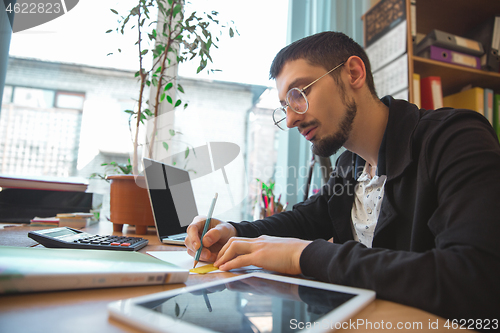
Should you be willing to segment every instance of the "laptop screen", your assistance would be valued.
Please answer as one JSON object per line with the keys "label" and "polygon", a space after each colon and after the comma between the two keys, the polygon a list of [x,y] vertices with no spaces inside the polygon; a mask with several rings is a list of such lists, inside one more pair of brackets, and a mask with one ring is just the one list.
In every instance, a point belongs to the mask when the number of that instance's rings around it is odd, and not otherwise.
{"label": "laptop screen", "polygon": [[164,237],[185,232],[187,227],[198,213],[188,171],[149,159],[143,158],[144,171],[154,217],[159,236]]}

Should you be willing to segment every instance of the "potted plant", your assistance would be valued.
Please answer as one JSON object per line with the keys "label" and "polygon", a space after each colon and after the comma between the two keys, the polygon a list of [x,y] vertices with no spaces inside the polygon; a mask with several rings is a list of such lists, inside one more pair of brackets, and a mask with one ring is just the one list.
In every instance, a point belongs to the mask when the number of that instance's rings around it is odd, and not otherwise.
{"label": "potted plant", "polygon": [[[156,145],[161,142],[161,149],[170,149],[167,141],[158,140],[158,122],[161,104],[168,106],[170,110],[180,107],[187,108],[188,103],[177,97],[178,93],[184,93],[184,89],[176,80],[176,65],[192,60],[198,63],[197,73],[203,70],[216,71],[207,68],[208,62],[212,62],[210,52],[219,40],[208,28],[214,25],[218,27],[219,34],[228,29],[230,37],[234,36],[235,30],[232,25],[222,25],[217,19],[217,12],[199,14],[195,11],[188,13],[184,12],[185,0],[137,0],[136,4],[123,16],[113,9],[110,10],[119,16],[117,29],[108,29],[107,33],[116,32],[120,34],[135,33],[137,37],[136,43],[138,59],[138,71],[134,74],[140,83],[134,110],[124,110],[130,115],[129,122],[132,138],[133,152],[128,165],[121,166],[114,162],[103,165],[117,167],[119,174],[109,175],[105,178],[111,180],[110,201],[110,219],[114,224],[114,231],[121,231],[123,224],[136,225],[136,233],[143,234],[147,232],[147,226],[154,224],[144,179],[139,173],[140,149],[145,156],[152,158]],[[181,133],[170,128],[168,132],[171,139]],[[185,150],[185,159],[189,156],[193,148],[188,146]],[[146,57],[152,57],[152,64],[147,67]],[[145,121],[148,121],[148,130],[145,129]],[[146,93],[151,96],[148,100]],[[136,189],[137,193],[130,192]]]}

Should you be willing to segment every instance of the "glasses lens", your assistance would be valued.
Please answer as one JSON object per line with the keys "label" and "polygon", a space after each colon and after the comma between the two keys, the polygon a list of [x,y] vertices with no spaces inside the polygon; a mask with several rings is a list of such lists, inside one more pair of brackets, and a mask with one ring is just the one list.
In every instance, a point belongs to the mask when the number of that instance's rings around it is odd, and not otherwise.
{"label": "glasses lens", "polygon": [[289,107],[295,112],[299,114],[302,114],[306,112],[308,107],[308,102],[304,94],[300,89],[296,88],[292,88],[287,94],[287,100],[289,104]]}
{"label": "glasses lens", "polygon": [[275,109],[273,113],[273,120],[276,126],[282,130],[287,132],[288,128],[286,124],[286,112],[283,106],[279,108]]}

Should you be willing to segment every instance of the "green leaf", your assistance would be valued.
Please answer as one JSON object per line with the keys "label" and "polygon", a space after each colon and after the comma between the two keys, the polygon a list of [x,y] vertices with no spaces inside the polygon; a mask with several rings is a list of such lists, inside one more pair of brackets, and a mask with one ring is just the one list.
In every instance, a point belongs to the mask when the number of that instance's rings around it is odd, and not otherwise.
{"label": "green leaf", "polygon": [[179,100],[177,100],[176,104],[175,102],[175,107],[177,107],[182,104],[182,102],[179,98]]}
{"label": "green leaf", "polygon": [[110,9],[114,14],[118,14],[118,12],[116,10],[112,9]]}
{"label": "green leaf", "polygon": [[145,51],[144,49],[141,53],[141,55],[143,55],[147,54],[149,50],[147,48]]}
{"label": "green leaf", "polygon": [[189,154],[190,150],[189,147],[186,147],[185,154],[185,158],[187,158]]}
{"label": "green leaf", "polygon": [[177,87],[177,88],[181,93],[185,93],[183,88],[179,83]]}
{"label": "green leaf", "polygon": [[173,104],[173,101],[171,96],[167,96],[167,101],[171,104]]}
{"label": "green leaf", "polygon": [[169,148],[168,143],[164,142],[163,143],[162,142],[163,146],[165,149],[166,150],[168,151]]}
{"label": "green leaf", "polygon": [[174,17],[181,11],[182,7],[182,6],[183,5],[179,4],[175,6],[173,10],[173,17]]}
{"label": "green leaf", "polygon": [[107,29],[106,33],[109,33],[113,31],[112,29],[108,30]]}
{"label": "green leaf", "polygon": [[171,130],[170,128],[169,133],[171,136],[175,136],[176,133],[175,132],[172,128]]}
{"label": "green leaf", "polygon": [[[160,98],[160,102],[163,102],[164,98],[165,100],[166,95],[167,94],[163,93]],[[169,95],[168,97],[170,97]]]}
{"label": "green leaf", "polygon": [[172,88],[173,84],[174,83],[170,82],[165,86],[164,91],[166,91]]}
{"label": "green leaf", "polygon": [[229,34],[231,38],[234,37],[234,32],[233,28],[230,28],[229,30]]}
{"label": "green leaf", "polygon": [[[175,313],[176,317],[179,317],[180,313],[180,308],[178,304],[176,302],[175,307]],[[172,0],[169,0],[170,4]]]}

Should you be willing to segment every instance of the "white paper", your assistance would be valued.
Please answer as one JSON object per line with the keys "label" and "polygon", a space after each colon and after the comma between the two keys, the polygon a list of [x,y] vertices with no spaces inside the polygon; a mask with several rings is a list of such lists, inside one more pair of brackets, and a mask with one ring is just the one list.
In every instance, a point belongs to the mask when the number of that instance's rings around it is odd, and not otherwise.
{"label": "white paper", "polygon": [[[170,263],[182,268],[189,270],[193,268],[194,258],[187,253],[187,251],[147,251],[147,255],[148,254],[159,259]],[[251,270],[262,269],[255,266],[247,266],[231,270],[233,272],[244,270]],[[211,263],[200,261],[196,267],[202,267],[207,265]],[[208,273],[223,272],[220,270],[216,270],[214,271]],[[189,274],[197,274],[191,272]]]}

